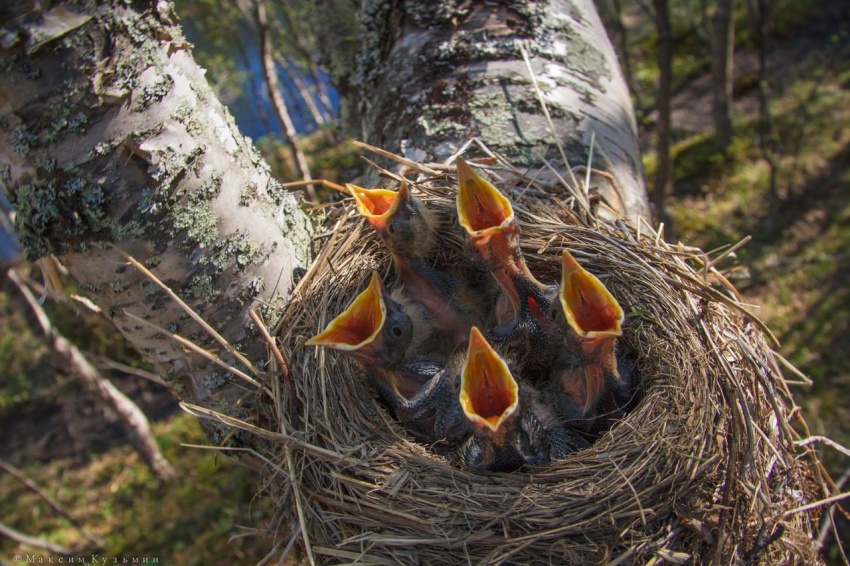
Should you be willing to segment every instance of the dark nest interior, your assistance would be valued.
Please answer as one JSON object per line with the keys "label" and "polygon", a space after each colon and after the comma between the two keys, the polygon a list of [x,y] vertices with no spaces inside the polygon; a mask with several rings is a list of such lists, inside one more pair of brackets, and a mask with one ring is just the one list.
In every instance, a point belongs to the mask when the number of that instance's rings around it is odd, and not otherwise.
{"label": "dark nest interior", "polygon": [[[618,222],[583,221],[576,199],[561,185],[526,176],[501,160],[490,158],[485,168],[492,182],[511,198],[521,227],[523,251],[532,272],[545,284],[559,281],[561,250],[567,249],[609,288],[626,312],[622,341],[636,356],[640,377],[638,405],[590,447],[546,465],[513,473],[481,474],[465,470],[418,443],[388,414],[356,364],[339,352],[303,345],[363,291],[374,269],[389,286],[393,280],[391,260],[372,228],[356,212],[350,199],[326,209],[325,231],[316,237],[317,259],[298,286],[277,333],[290,376],[271,388],[277,398],[265,408],[270,449],[265,484],[278,508],[281,549],[299,548],[305,560],[326,563],[411,564],[496,563],[818,563],[812,532],[819,508],[816,502],[830,494],[829,481],[810,448],[800,447],[799,415],[762,323],[752,316],[702,250],[668,245],[645,224],[641,232]],[[403,171],[415,194],[441,215],[438,263],[458,261],[465,241],[455,218],[456,179],[454,167],[407,163]]]}

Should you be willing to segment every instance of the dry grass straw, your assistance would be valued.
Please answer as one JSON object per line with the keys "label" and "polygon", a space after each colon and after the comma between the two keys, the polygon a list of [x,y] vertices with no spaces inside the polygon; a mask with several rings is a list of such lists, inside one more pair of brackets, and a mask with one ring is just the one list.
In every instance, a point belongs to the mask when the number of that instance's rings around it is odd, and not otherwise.
{"label": "dry grass straw", "polygon": [[[518,178],[508,165],[497,161],[489,170],[498,187],[510,186],[528,264],[542,282],[557,282],[561,249],[567,248],[610,288],[627,313],[623,339],[637,355],[642,380],[640,405],[590,448],[528,473],[480,475],[457,468],[411,440],[378,403],[356,365],[335,351],[304,347],[305,340],[321,329],[363,289],[373,269],[389,284],[393,281],[390,258],[371,229],[348,201],[330,209],[326,229],[316,240],[318,257],[284,311],[278,339],[288,367],[275,390],[274,417],[267,433],[279,450],[267,467],[266,485],[279,510],[281,532],[306,544],[305,560],[323,563],[353,562],[373,564],[536,563],[817,563],[812,537],[815,510],[800,507],[835,493],[799,429],[799,413],[764,335],[761,323],[749,315],[709,258],[701,250],[670,246],[644,225],[639,233],[621,224],[590,226],[578,220],[564,190],[539,179]],[[456,181],[450,168],[408,164],[407,174],[417,195],[438,211],[444,223],[440,235],[441,263],[456,263],[465,246],[454,216]]]}

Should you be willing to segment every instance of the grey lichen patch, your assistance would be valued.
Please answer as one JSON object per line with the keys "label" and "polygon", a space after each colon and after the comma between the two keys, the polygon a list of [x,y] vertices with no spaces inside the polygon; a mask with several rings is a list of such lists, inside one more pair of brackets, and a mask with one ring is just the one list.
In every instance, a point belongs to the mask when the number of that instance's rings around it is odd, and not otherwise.
{"label": "grey lichen patch", "polygon": [[163,255],[158,254],[148,257],[146,261],[146,265],[149,269],[153,269],[160,265],[163,260]]}
{"label": "grey lichen patch", "polygon": [[249,266],[262,260],[267,254],[263,251],[262,247],[247,237],[243,236],[239,240],[236,246],[234,257],[237,268],[242,269],[249,267]]}
{"label": "grey lichen patch", "polygon": [[88,157],[94,157],[103,156],[108,154],[116,147],[116,142],[109,140],[107,141],[102,141],[97,143],[91,147],[88,153]]}
{"label": "grey lichen patch", "polygon": [[57,171],[45,180],[31,178],[12,185],[9,191],[11,199],[18,213],[16,217],[16,230],[21,237],[21,242],[26,251],[28,259],[35,260],[49,253],[60,253],[80,245],[92,235],[108,231],[107,210],[109,200],[102,186],[90,183],[82,177],[66,175],[64,171]]}
{"label": "grey lichen patch", "polygon": [[[222,238],[218,226],[218,217],[211,207],[210,203],[221,191],[223,177],[221,171],[215,171],[201,185],[195,188],[193,192],[187,194],[191,187],[190,185],[183,186],[174,193],[174,198],[184,197],[181,203],[174,206],[172,213],[172,235],[176,236],[178,232],[186,230],[186,243],[193,246],[209,247]],[[187,163],[192,159],[187,155]]]}
{"label": "grey lichen patch", "polygon": [[209,274],[204,273],[195,276],[191,279],[189,287],[191,295],[195,298],[202,298],[211,303],[215,302],[217,298],[215,291],[214,278]]}
{"label": "grey lichen patch", "polygon": [[426,28],[433,25],[443,25],[456,23],[465,13],[465,11],[458,11],[455,7],[455,2],[432,1],[432,0],[424,2],[409,2],[406,7],[408,16],[409,14],[416,26],[420,28]]}
{"label": "grey lichen patch", "polygon": [[[149,281],[145,280],[140,282],[140,287],[142,288],[145,299],[149,302],[161,296],[165,293],[159,286]],[[150,261],[146,262],[150,264]]]}
{"label": "grey lichen patch", "polygon": [[[529,90],[526,97],[521,93],[515,93],[518,95],[513,98],[513,106],[517,112],[526,112],[532,114],[537,114],[541,113],[541,106],[539,100]],[[579,120],[579,116],[575,113],[560,105],[547,102],[547,108],[550,116],[553,120],[557,120],[561,119],[576,122]]]}
{"label": "grey lichen patch", "polygon": [[68,120],[67,128],[71,132],[79,135],[85,133],[86,130],[89,123],[89,120],[87,116],[81,112],[78,112]]}
{"label": "grey lichen patch", "polygon": [[128,221],[120,218],[109,221],[108,227],[108,231],[111,241],[115,242],[137,238],[143,235],[147,229],[148,225],[140,219],[134,218]]}
{"label": "grey lichen patch", "polygon": [[178,153],[173,148],[164,148],[157,152],[157,158],[156,163],[152,163],[149,169],[149,173],[153,179],[159,183],[160,189],[168,191],[174,183],[188,171],[197,165],[199,159],[205,151],[204,147],[199,146],[194,148],[189,152],[184,154]]}
{"label": "grey lichen patch", "polygon": [[218,217],[211,209],[208,202],[188,202],[173,211],[173,232],[177,232],[185,230],[188,243],[206,247],[218,240],[220,235],[217,226]]}
{"label": "grey lichen patch", "polygon": [[139,77],[143,68],[143,60],[139,57],[132,57],[129,59],[119,61],[117,65],[112,69],[110,86],[118,92],[131,92],[137,87]]}
{"label": "grey lichen patch", "polygon": [[240,190],[239,197],[239,207],[249,207],[258,199],[258,187],[254,182],[245,184]]}
{"label": "grey lichen patch", "polygon": [[47,173],[53,173],[57,168],[58,161],[55,158],[47,155],[37,155],[34,160],[34,163],[37,168]]}
{"label": "grey lichen patch", "polygon": [[202,381],[203,386],[210,391],[214,391],[226,385],[229,381],[228,376],[216,370],[208,372],[203,378]]}
{"label": "grey lichen patch", "polygon": [[311,245],[315,228],[310,222],[306,215],[304,215],[298,207],[297,202],[292,198],[285,198],[281,204],[281,212],[279,216],[282,220],[281,231],[282,235],[291,242],[299,264],[306,265],[310,263]]}
{"label": "grey lichen patch", "polygon": [[242,233],[236,233],[226,238],[221,238],[213,244],[211,250],[200,261],[200,265],[211,268],[216,275],[233,266],[240,272],[251,265],[264,261],[275,248],[274,245],[269,251]]}
{"label": "grey lichen patch", "polygon": [[0,183],[7,184],[11,183],[11,166],[7,163],[0,163]]}
{"label": "grey lichen patch", "polygon": [[13,150],[17,155],[26,156],[29,152],[32,146],[36,144],[38,137],[31,132],[26,124],[19,124],[12,132],[10,138],[10,142]]}
{"label": "grey lichen patch", "polygon": [[204,119],[202,118],[202,114],[197,111],[193,105],[187,102],[182,102],[170,117],[174,120],[184,125],[188,133],[193,136],[200,136],[204,135],[206,128]]}
{"label": "grey lichen patch", "polygon": [[610,76],[611,70],[607,64],[604,53],[599,49],[584,39],[573,27],[574,19],[558,14],[546,18],[543,27],[545,32],[540,34],[537,41],[531,46],[531,53],[549,60],[561,63],[573,74],[584,76],[598,88],[602,90],[600,78]]}
{"label": "grey lichen patch", "polygon": [[164,74],[153,84],[145,87],[135,95],[136,100],[133,109],[137,112],[141,112],[145,110],[155,103],[160,101],[170,93],[174,86],[174,80],[170,75]]}

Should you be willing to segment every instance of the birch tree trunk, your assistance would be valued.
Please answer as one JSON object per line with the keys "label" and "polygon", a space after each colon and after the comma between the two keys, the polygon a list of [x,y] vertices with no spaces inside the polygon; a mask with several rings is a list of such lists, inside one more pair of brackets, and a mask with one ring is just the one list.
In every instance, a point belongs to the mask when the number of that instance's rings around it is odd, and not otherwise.
{"label": "birch tree trunk", "polygon": [[[552,0],[545,2],[479,2],[463,3],[410,0],[403,2],[374,1],[365,1],[361,10],[363,44],[360,52],[355,83],[360,93],[360,135],[371,144],[419,158],[443,159],[459,149],[470,136],[476,136],[517,165],[540,166],[542,157],[563,166],[555,141],[562,143],[571,166],[587,165],[591,141],[595,137],[593,166],[613,174],[616,188],[604,186],[602,195],[613,208],[634,219],[639,215],[650,218],[631,99],[613,49],[591,0]],[[520,50],[523,45],[529,54],[531,66],[552,119],[554,132],[548,124]]]}
{"label": "birch tree trunk", "polygon": [[263,358],[263,346],[246,325],[246,310],[260,302],[286,298],[297,275],[310,261],[311,226],[292,195],[281,189],[253,147],[239,134],[228,111],[217,101],[192,56],[169,3],[115,3],[66,2],[43,13],[9,13],[9,9],[29,10],[25,4],[6,7],[0,17],[4,29],[0,60],[0,177],[17,210],[16,227],[29,260],[56,253],[76,280],[120,330],[157,367],[178,398],[210,406],[231,407],[245,394],[245,387],[206,360],[175,347],[171,340],[128,318],[128,312],[208,346],[209,340],[173,301],[128,264],[112,245],[125,250],[151,269],[252,361]]}

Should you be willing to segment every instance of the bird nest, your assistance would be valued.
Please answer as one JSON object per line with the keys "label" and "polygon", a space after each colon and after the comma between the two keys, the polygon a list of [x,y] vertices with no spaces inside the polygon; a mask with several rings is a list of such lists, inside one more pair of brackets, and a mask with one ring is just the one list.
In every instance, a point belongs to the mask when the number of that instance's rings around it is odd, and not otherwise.
{"label": "bird nest", "polygon": [[[281,441],[269,462],[267,484],[279,511],[280,526],[312,562],[413,563],[699,563],[717,560],[726,563],[815,563],[819,560],[811,538],[817,494],[828,494],[827,481],[811,450],[799,448],[800,437],[790,424],[799,417],[761,322],[749,314],[709,257],[697,249],[670,246],[645,226],[641,232],[620,222],[601,223],[577,214],[563,188],[523,177],[503,161],[489,160],[490,178],[511,197],[520,226],[523,251],[530,269],[543,283],[559,282],[561,250],[567,249],[609,288],[626,313],[622,339],[637,359],[639,403],[588,448],[548,464],[511,473],[469,472],[418,443],[387,413],[357,365],[339,352],[305,346],[305,341],[341,312],[365,286],[373,269],[387,284],[393,280],[391,258],[371,227],[357,214],[350,200],[327,208],[326,231],[316,236],[317,258],[284,311],[278,337],[290,373],[276,390],[282,408],[267,426]],[[438,263],[452,264],[464,253],[463,236],[455,219],[456,176],[453,168],[408,163],[404,173],[416,195],[440,215]]]}

